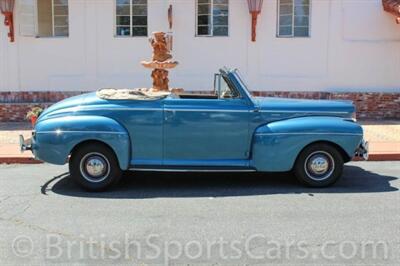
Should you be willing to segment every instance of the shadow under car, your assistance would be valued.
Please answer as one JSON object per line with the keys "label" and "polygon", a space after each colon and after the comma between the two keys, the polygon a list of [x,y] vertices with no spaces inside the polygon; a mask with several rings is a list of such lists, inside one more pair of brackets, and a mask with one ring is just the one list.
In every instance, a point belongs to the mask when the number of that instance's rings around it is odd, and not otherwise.
{"label": "shadow under car", "polygon": [[138,199],[153,198],[186,197],[229,197],[282,194],[297,194],[304,193],[308,194],[325,193],[359,193],[386,192],[397,191],[398,189],[390,185],[390,182],[397,179],[397,177],[381,175],[368,171],[356,166],[345,166],[342,178],[337,183],[330,187],[324,188],[311,188],[305,187],[297,181],[291,173],[180,173],[170,172],[166,173],[152,172],[127,172],[117,186],[105,192],[95,193],[85,191],[77,185],[67,173],[54,177],[46,182],[41,189],[42,194],[47,194],[48,190],[57,194],[74,197],[103,198]]}

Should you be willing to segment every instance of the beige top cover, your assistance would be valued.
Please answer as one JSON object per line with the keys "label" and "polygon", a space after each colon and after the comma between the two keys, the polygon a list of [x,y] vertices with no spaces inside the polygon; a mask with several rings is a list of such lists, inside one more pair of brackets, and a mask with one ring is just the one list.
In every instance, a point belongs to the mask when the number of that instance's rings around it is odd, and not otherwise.
{"label": "beige top cover", "polygon": [[110,100],[156,100],[164,98],[171,94],[171,92],[167,91],[155,91],[151,89],[146,88],[126,89],[119,89],[105,88],[97,91],[97,96],[100,98]]}

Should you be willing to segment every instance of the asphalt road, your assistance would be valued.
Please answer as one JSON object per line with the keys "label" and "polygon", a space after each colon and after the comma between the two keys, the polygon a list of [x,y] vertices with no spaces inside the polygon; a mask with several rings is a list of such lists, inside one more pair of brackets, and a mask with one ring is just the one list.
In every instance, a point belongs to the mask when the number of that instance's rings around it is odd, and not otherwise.
{"label": "asphalt road", "polygon": [[289,174],[223,174],[141,173],[127,174],[119,185],[109,192],[101,193],[90,193],[83,191],[70,180],[66,167],[46,165],[0,165],[0,261],[2,265],[15,264],[63,263],[102,264],[207,264],[303,264],[385,264],[400,265],[400,162],[356,162],[346,166],[343,178],[333,187],[325,189],[302,188]]}

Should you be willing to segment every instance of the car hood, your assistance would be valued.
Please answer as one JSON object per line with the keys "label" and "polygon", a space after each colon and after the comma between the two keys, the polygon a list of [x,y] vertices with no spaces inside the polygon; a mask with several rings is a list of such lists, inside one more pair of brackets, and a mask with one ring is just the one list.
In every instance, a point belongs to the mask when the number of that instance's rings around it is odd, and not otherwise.
{"label": "car hood", "polygon": [[296,99],[283,98],[263,97],[255,97],[254,100],[256,105],[262,112],[279,113],[290,113],[327,115],[331,115],[347,117],[351,116],[355,109],[354,104],[350,101],[346,101],[342,100],[338,101],[328,100],[318,100]]}

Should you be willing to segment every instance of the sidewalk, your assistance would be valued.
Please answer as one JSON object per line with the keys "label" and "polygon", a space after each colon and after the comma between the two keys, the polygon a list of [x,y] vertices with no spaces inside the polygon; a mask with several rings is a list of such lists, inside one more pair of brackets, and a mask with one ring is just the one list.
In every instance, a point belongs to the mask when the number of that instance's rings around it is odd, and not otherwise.
{"label": "sidewalk", "polygon": [[[365,121],[360,123],[362,124],[365,132],[365,138],[370,144],[370,161],[383,161],[400,160],[400,121]],[[21,153],[19,149],[19,142],[18,137],[21,133],[26,139],[31,137],[31,126],[27,123],[0,123],[0,163],[25,163],[23,164],[42,163],[34,159],[31,152]]]}
{"label": "sidewalk", "polygon": [[19,147],[19,136],[21,133],[24,137],[26,139],[31,137],[31,132],[32,128],[29,123],[0,123],[0,163],[5,163],[9,164],[13,163],[34,164],[41,163],[40,161],[34,160],[32,153],[29,151],[21,153]]}
{"label": "sidewalk", "polygon": [[381,161],[400,160],[400,121],[361,121],[364,131],[365,138],[369,143],[370,152],[369,161]]}

